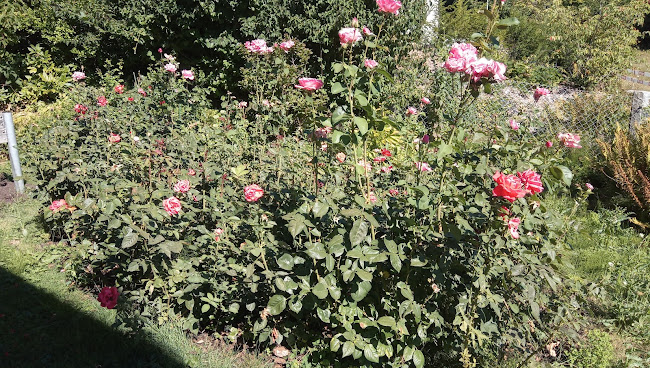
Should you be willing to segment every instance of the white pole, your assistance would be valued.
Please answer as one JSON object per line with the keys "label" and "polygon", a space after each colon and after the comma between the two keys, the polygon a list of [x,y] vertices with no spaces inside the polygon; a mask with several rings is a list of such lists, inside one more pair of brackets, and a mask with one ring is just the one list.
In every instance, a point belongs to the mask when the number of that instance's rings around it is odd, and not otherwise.
{"label": "white pole", "polygon": [[17,143],[13,121],[12,114],[11,112],[4,112],[2,115],[5,125],[7,135],[8,139],[9,153],[12,171],[16,192],[20,194],[24,193],[24,181],[22,178],[22,172],[20,164],[18,151],[17,147]]}

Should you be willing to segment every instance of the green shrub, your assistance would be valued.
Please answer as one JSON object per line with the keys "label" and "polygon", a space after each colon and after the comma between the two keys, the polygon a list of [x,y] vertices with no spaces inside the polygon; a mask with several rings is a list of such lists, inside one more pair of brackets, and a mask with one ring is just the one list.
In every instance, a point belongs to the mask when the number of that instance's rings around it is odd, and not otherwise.
{"label": "green shrub", "polygon": [[605,332],[597,330],[588,331],[586,345],[570,351],[569,353],[568,360],[570,367],[581,368],[609,368],[614,359],[614,349],[612,345],[610,336]]}
{"label": "green shrub", "polygon": [[[472,83],[463,73],[449,78],[459,86],[452,115],[444,128],[429,124],[414,128],[416,116],[403,117],[406,108],[384,98],[394,80],[380,57],[385,46],[381,37],[372,37],[342,49],[342,61],[335,63],[325,89],[301,92],[302,102],[297,102],[291,78],[301,68],[300,55],[292,65],[292,55],[256,55],[244,73],[249,105],[228,96],[219,112],[204,108],[207,91],[162,70],[162,63],[137,82],[147,96],[132,88],[119,95],[109,84],[102,89],[78,87],[72,93],[69,109],[76,108],[75,119],[62,119],[25,139],[34,148],[27,154],[44,208],[44,220],[77,254],[73,271],[78,281],[118,286],[143,317],[163,321],[176,313],[186,316],[186,328],[225,331],[230,339],[257,343],[264,347],[283,346],[312,366],[424,366],[473,367],[486,362],[487,350],[527,351],[555,329],[573,319],[575,306],[566,302],[561,291],[572,284],[555,273],[563,250],[556,217],[543,205],[543,195],[571,184],[571,170],[559,164],[560,157],[533,138],[522,136],[505,126],[466,126],[461,120],[463,109],[492,83],[488,77]],[[495,196],[493,174],[531,169],[542,173],[544,194],[524,193],[511,202]],[[405,139],[394,147],[374,137],[388,130],[398,131]],[[259,105],[268,96],[280,109],[271,113]],[[362,66],[365,58],[375,58],[381,63],[375,69]],[[519,234],[509,229],[508,220],[521,219]],[[420,110],[452,104],[434,101]],[[96,106],[101,94],[109,100],[107,106]],[[428,132],[430,141],[411,132]],[[271,81],[268,76],[278,73],[281,77]],[[258,184],[257,198],[250,194]]]}

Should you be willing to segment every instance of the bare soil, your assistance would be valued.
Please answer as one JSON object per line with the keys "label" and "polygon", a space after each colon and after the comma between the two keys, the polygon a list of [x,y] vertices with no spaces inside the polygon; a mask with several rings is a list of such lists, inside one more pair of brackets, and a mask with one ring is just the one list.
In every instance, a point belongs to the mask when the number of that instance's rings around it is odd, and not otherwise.
{"label": "bare soil", "polygon": [[0,172],[0,203],[7,203],[12,201],[16,197],[16,193],[15,188],[13,181],[10,181],[6,174]]}

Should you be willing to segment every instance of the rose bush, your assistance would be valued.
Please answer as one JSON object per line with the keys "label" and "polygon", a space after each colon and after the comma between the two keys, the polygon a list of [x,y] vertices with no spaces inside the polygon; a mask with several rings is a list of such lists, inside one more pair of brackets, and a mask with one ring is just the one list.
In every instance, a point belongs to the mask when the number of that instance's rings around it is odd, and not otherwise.
{"label": "rose bush", "polygon": [[[288,50],[254,51],[270,46],[254,41],[240,49],[249,62],[242,85],[250,94],[247,102],[225,96],[220,112],[204,107],[205,92],[192,86],[192,80],[166,70],[167,58],[133,89],[75,87],[73,102],[94,108],[41,130],[34,129],[26,139],[36,148],[28,154],[44,205],[57,208],[43,213],[54,234],[70,242],[73,276],[82,281],[117,286],[142,317],[163,321],[172,314],[184,315],[187,329],[227,331],[229,337],[289,351],[316,366],[474,366],[488,363],[491,356],[530,350],[556,328],[571,326],[574,305],[565,301],[562,289],[571,285],[555,271],[562,252],[562,236],[554,231],[555,216],[544,208],[542,194],[571,184],[571,170],[557,164],[559,150],[551,151],[535,139],[520,137],[505,123],[487,129],[462,123],[464,109],[505,72],[499,68],[476,79],[463,72],[451,76],[459,86],[454,113],[444,128],[430,123],[415,127],[404,117],[407,105],[392,110],[384,103],[394,79],[382,62],[371,68],[364,67],[365,59],[378,60],[382,39],[379,25],[377,35],[341,49],[345,62],[334,63],[326,88],[299,82],[310,54],[299,40]],[[399,145],[379,144],[372,138],[386,130],[399,131],[406,137]],[[382,1],[384,22],[395,22],[399,1]],[[420,105],[423,110],[443,105],[432,96]],[[104,95],[106,104],[95,104]]]}

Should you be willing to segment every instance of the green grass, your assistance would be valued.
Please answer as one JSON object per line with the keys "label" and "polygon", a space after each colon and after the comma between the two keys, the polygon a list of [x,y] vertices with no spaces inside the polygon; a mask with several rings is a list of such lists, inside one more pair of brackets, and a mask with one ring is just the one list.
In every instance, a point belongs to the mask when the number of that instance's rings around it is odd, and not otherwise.
{"label": "green grass", "polygon": [[192,339],[185,334],[177,320],[161,326],[146,326],[135,333],[125,334],[126,329],[113,328],[117,311],[102,308],[93,296],[70,286],[60,268],[62,245],[47,243],[47,237],[38,221],[38,202],[22,198],[10,204],[0,203],[0,367],[67,367],[213,367],[217,368],[236,367],[259,368],[271,366],[269,361],[246,352],[239,352],[205,335]]}

